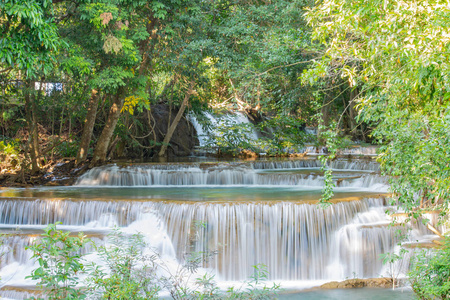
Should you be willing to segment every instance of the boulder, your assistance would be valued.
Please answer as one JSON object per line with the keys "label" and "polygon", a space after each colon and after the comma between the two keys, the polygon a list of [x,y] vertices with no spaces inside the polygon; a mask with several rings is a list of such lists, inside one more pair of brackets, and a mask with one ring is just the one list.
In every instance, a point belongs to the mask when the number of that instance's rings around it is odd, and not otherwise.
{"label": "boulder", "polygon": [[[348,279],[340,282],[334,281],[323,284],[318,288],[325,289],[334,289],[361,288],[365,287],[376,288],[392,288],[393,284],[393,279],[391,278],[381,277],[383,278],[378,278],[356,279]],[[402,284],[404,280],[396,280],[395,284]]]}
{"label": "boulder", "polygon": [[[123,157],[129,159],[131,158],[146,159],[154,157],[158,153],[171,122],[175,119],[178,109],[173,107],[171,108],[165,104],[159,104],[151,106],[151,114],[141,113],[138,117],[140,125],[138,130],[133,132],[135,142],[124,144],[119,143],[120,150],[115,158],[119,158]],[[194,147],[199,144],[196,131],[193,125],[183,116],[175,129],[167,150],[167,155],[171,157],[188,156],[194,151]]]}

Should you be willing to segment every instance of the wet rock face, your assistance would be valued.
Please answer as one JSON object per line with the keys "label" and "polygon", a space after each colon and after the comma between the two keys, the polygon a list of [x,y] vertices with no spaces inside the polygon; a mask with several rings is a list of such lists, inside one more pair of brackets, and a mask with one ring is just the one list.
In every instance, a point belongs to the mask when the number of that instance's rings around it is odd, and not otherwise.
{"label": "wet rock face", "polygon": [[263,122],[263,117],[259,111],[254,108],[247,108],[245,111],[247,116],[250,121],[251,122],[255,125],[259,124],[259,123]]}
{"label": "wet rock face", "polygon": [[[151,106],[151,115],[143,112],[139,117],[142,126],[135,135],[137,140],[143,147],[135,145],[126,145],[126,150],[118,154],[119,157],[136,158],[150,158],[157,154],[160,148],[169,127],[175,118],[178,112],[178,108],[170,107],[164,104],[160,104]],[[167,149],[167,154],[169,157],[180,156],[188,156],[193,152],[194,146],[198,145],[197,133],[191,123],[183,116],[177,126]]]}

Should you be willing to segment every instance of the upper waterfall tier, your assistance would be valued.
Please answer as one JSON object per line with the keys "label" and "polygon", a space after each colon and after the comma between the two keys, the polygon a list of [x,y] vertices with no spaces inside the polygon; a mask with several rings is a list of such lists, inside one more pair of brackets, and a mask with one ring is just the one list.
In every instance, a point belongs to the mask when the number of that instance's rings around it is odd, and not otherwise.
{"label": "upper waterfall tier", "polygon": [[[152,164],[144,164],[128,166],[109,165],[92,169],[77,180],[76,186],[135,186],[139,187],[152,186],[196,186],[219,185],[224,186],[231,185],[294,186],[315,187],[319,188],[323,186],[323,175],[319,168],[319,163],[314,160],[294,160],[290,161],[260,161],[249,163],[240,163],[168,164],[164,165]],[[373,173],[379,166],[371,161],[366,162],[338,160],[333,162],[330,167],[335,169],[334,175],[337,187],[364,188],[374,188],[381,191],[387,191],[386,180],[382,177]]]}
{"label": "upper waterfall tier", "polygon": [[219,115],[212,114],[206,111],[202,113],[203,122],[200,122],[197,116],[191,113],[188,118],[196,130],[200,147],[213,146],[215,142],[215,137],[222,136],[224,131],[233,126],[241,126],[245,129],[245,133],[249,139],[254,141],[258,139],[258,133],[253,125],[243,113],[239,112],[230,112],[225,114]]}
{"label": "upper waterfall tier", "polygon": [[[287,169],[310,168],[319,168],[322,166],[319,160],[307,159],[297,159],[295,160],[266,160],[256,161],[248,163],[254,169]],[[375,160],[361,159],[355,159],[351,160],[343,159],[337,159],[332,161],[331,160],[329,167],[335,170],[346,170],[379,172],[380,168],[379,164]]]}

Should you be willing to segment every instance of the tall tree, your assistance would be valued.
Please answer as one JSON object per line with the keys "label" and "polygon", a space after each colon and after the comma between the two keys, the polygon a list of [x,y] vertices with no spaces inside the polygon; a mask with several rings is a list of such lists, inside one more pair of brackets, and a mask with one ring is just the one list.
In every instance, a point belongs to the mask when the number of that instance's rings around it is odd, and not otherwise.
{"label": "tall tree", "polygon": [[147,26],[150,20],[146,17],[152,12],[146,1],[101,1],[87,2],[81,1],[77,3],[67,2],[61,4],[61,10],[66,11],[68,16],[61,29],[61,34],[73,48],[80,50],[75,54],[90,63],[91,72],[89,79],[86,83],[93,92],[89,103],[90,113],[87,117],[81,146],[78,152],[78,163],[86,159],[87,148],[92,132],[98,98],[97,93],[102,93],[110,104],[109,113],[105,125],[96,145],[92,165],[100,163],[106,159],[108,148],[126,98],[132,96],[139,99],[147,98],[146,88],[147,74],[140,69],[146,67],[143,63],[145,54],[139,50],[139,43],[148,39],[149,35]]}
{"label": "tall tree", "polygon": [[214,11],[211,34],[215,42],[214,46],[216,62],[215,67],[219,69],[225,78],[224,82],[236,107],[242,110],[246,107],[256,107],[266,111],[278,111],[285,114],[296,113],[307,115],[310,110],[311,91],[307,87],[299,85],[297,79],[305,68],[314,54],[307,50],[310,39],[310,30],[303,16],[306,7],[313,4],[313,1],[303,0],[288,1],[282,0],[274,1],[238,1],[234,2],[220,1]]}
{"label": "tall tree", "polygon": [[383,145],[379,157],[383,173],[390,176],[391,187],[396,199],[414,216],[419,216],[421,211],[437,210],[444,214],[448,211],[448,205],[450,181],[449,173],[450,121],[449,101],[450,97],[450,80],[448,74],[450,67],[450,28],[448,24],[450,9],[448,2],[436,0],[418,1],[388,0],[367,2],[361,1],[328,0],[322,2],[308,13],[309,22],[314,28],[314,38],[324,46],[323,58],[315,64],[315,69],[307,74],[310,79],[337,75],[346,79],[350,85],[360,90],[359,96],[353,100],[361,118],[374,126],[373,136]]}
{"label": "tall tree", "polygon": [[[12,68],[20,72],[24,83],[23,88],[23,96],[25,100],[27,123],[30,136],[30,149],[32,168],[32,173],[37,173],[39,170],[38,160],[39,154],[39,149],[37,125],[36,96],[35,81],[44,76],[51,70],[56,53],[64,44],[59,37],[57,27],[54,21],[54,12],[51,0],[34,0],[30,1],[18,0],[11,1],[2,1],[0,4],[0,15],[1,33],[2,37],[0,40],[0,68],[4,71]],[[40,91],[43,85],[39,85]]]}
{"label": "tall tree", "polygon": [[[150,79],[155,71],[155,66],[160,65],[158,69],[175,73],[184,68],[185,73],[189,64],[184,64],[182,69],[179,64],[186,61],[190,58],[185,56],[180,49],[188,50],[186,39],[190,39],[188,31],[196,28],[192,26],[187,26],[183,29],[176,26],[185,26],[189,21],[189,15],[199,15],[199,1],[103,1],[85,2],[81,1],[78,5],[68,2],[63,3],[60,11],[66,11],[68,16],[61,31],[62,35],[73,48],[81,50],[78,55],[91,62],[92,70],[91,78],[87,83],[91,88],[104,94],[110,105],[107,119],[104,128],[97,141],[91,166],[104,162],[121,113],[124,109],[136,104],[136,100],[147,104],[151,85]],[[80,160],[85,159],[86,145],[85,141],[79,151]],[[186,35],[177,36],[183,30]],[[83,139],[89,139],[87,132]],[[180,58],[175,55],[181,55],[185,57]],[[175,63],[170,63],[171,58]],[[92,113],[89,119],[94,117]],[[87,122],[87,126],[93,123]]]}

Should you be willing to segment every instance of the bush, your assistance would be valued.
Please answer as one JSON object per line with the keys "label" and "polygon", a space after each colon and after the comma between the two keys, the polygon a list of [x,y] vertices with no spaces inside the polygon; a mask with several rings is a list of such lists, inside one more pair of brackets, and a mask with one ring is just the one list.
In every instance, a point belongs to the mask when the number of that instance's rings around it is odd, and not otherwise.
{"label": "bush", "polygon": [[156,262],[156,256],[149,256],[144,254],[145,243],[141,234],[135,234],[131,236],[127,236],[122,233],[118,229],[114,229],[108,236],[109,245],[99,247],[98,250],[99,255],[106,267],[101,267],[97,265],[92,265],[93,270],[87,280],[89,288],[89,292],[94,298],[103,299],[156,299],[160,289],[157,284],[155,272],[157,267]]}
{"label": "bush", "polygon": [[63,157],[76,157],[79,145],[79,141],[73,140],[67,140],[62,142],[55,147],[56,153]]}
{"label": "bush", "polygon": [[[215,253],[188,253],[185,260],[185,264],[179,267],[172,274],[169,267],[159,259],[159,253],[149,254],[143,250],[148,249],[142,234],[127,235],[115,228],[109,235],[107,245],[98,247],[98,254],[103,263],[99,265],[94,263],[86,266],[80,253],[81,248],[90,241],[82,233],[75,237],[70,237],[68,232],[57,230],[55,224],[50,224],[45,229],[41,239],[35,244],[29,247],[34,253],[33,258],[37,259],[39,267],[33,271],[31,276],[26,277],[36,280],[48,299],[86,299],[89,295],[89,299],[158,299],[160,291],[164,290],[169,292],[174,299],[272,299],[280,287],[275,284],[271,287],[264,286],[263,282],[267,277],[267,268],[263,265],[255,266],[255,271],[250,280],[243,283],[241,287],[221,291],[216,285],[213,275],[207,274],[193,281],[189,280],[197,271],[204,261],[211,258]],[[79,274],[89,274],[85,282],[79,282]],[[84,283],[87,287],[80,287]]]}
{"label": "bush", "polygon": [[10,166],[13,168],[15,168],[20,165],[21,158],[20,160],[19,155],[20,150],[16,142],[11,140],[10,142],[0,141],[0,156],[1,168],[5,167]]}
{"label": "bush", "polygon": [[286,115],[279,115],[261,123],[258,125],[261,132],[265,133],[265,135],[269,137],[264,137],[259,140],[259,144],[261,145],[261,151],[265,152],[269,155],[276,155],[302,152],[304,147],[305,143],[311,143],[315,142],[315,136],[309,134],[304,131],[305,123],[304,121],[295,117]]}
{"label": "bush", "polygon": [[70,237],[68,232],[64,232],[56,229],[56,224],[50,224],[45,228],[40,240],[36,243],[26,248],[32,250],[34,254],[32,257],[36,259],[40,266],[32,272],[31,276],[26,277],[38,281],[37,285],[44,289],[46,296],[50,299],[82,299],[86,298],[85,292],[81,289],[76,288],[79,282],[79,274],[83,273],[85,267],[81,258],[81,248],[91,241],[81,233],[76,237]]}
{"label": "bush", "polygon": [[252,136],[254,129],[250,124],[243,123],[237,124],[229,120],[225,120],[223,124],[219,124],[213,133],[209,132],[209,140],[206,146],[213,148],[217,147],[219,153],[224,154],[230,154],[235,155],[239,154],[243,150],[248,150],[255,151],[255,141],[248,137]]}
{"label": "bush", "polygon": [[450,238],[446,238],[443,247],[430,253],[425,251],[417,255],[408,274],[411,285],[415,294],[421,299],[450,299]]}

